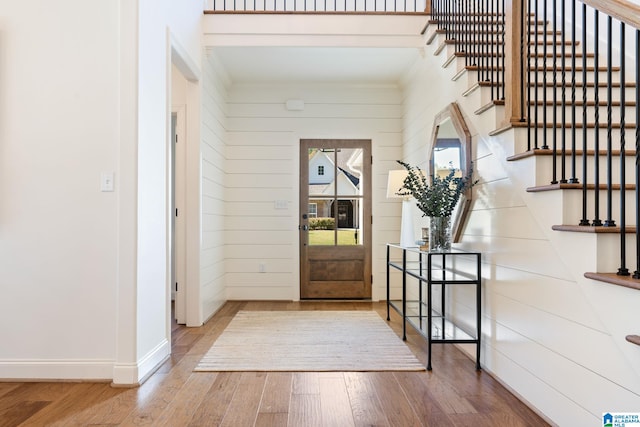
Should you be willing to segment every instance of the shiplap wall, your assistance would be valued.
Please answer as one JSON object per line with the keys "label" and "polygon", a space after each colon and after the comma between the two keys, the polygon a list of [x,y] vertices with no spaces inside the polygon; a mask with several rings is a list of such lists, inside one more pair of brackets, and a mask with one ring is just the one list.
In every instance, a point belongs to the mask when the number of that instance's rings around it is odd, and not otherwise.
{"label": "shiplap wall", "polygon": [[[235,85],[229,90],[228,107],[228,142],[226,148],[227,171],[225,189],[225,263],[227,295],[228,299],[299,299],[298,221],[299,215],[299,140],[305,138],[359,138],[372,140],[373,166],[372,177],[373,199],[373,299],[385,298],[384,242],[397,240],[398,230],[399,200],[386,200],[387,170],[395,168],[395,159],[400,158],[401,148],[402,98],[400,88],[363,86],[270,84],[266,85]],[[287,111],[285,101],[296,98],[304,102],[304,111]],[[284,201],[287,209],[276,209],[275,201]]]}
{"label": "shiplap wall", "polygon": [[220,67],[214,54],[208,53],[203,62],[202,125],[201,160],[201,234],[200,273],[200,290],[202,310],[202,320],[206,320],[226,301],[225,278],[225,173],[226,127],[227,92],[228,80],[224,72]]}
{"label": "shiplap wall", "polygon": [[[602,412],[636,410],[640,405],[640,384],[634,367],[616,346],[611,335],[625,334],[623,330],[609,331],[595,313],[593,293],[600,292],[601,301],[623,308],[624,298],[632,298],[631,291],[605,285],[585,285],[557,250],[548,228],[539,218],[540,212],[532,207],[521,181],[506,161],[514,137],[508,134],[493,138],[487,134],[496,127],[491,116],[476,116],[473,112],[481,106],[479,92],[466,97],[461,96],[467,85],[463,78],[453,83],[454,67],[442,70],[445,54],[434,56],[430,52],[407,79],[403,144],[405,159],[415,164],[424,164],[427,150],[421,129],[426,123],[431,130],[434,116],[453,100],[459,103],[473,135],[473,158],[480,183],[474,189],[472,212],[463,234],[462,248],[483,252],[483,367],[556,424],[570,426],[600,425]],[[462,325],[473,323],[475,297],[471,290],[459,288],[451,294],[450,310]],[[578,243],[571,249],[577,253],[584,249]],[[473,356],[474,346],[463,347]],[[433,360],[435,370],[439,363]]]}

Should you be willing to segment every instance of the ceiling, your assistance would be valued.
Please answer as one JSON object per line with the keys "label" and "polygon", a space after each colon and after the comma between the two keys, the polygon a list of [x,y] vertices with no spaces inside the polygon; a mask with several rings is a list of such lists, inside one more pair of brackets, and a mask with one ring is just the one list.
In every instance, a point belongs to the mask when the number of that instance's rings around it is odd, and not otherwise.
{"label": "ceiling", "polygon": [[213,52],[227,72],[233,83],[337,83],[378,85],[397,84],[421,54],[421,48],[409,47],[402,48],[390,47],[381,48],[373,47],[213,47],[208,51]]}

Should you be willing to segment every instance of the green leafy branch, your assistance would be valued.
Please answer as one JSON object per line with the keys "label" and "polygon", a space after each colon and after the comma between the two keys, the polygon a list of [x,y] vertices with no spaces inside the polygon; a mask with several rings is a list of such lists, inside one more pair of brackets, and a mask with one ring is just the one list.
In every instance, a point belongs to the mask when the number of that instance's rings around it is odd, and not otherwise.
{"label": "green leafy branch", "polygon": [[436,175],[432,177],[428,177],[424,175],[423,171],[404,162],[396,161],[407,169],[408,174],[404,181],[403,187],[396,193],[405,196],[411,195],[416,201],[418,208],[423,212],[423,216],[434,217],[443,217],[451,215],[462,194],[475,185],[478,181],[473,181],[473,171],[469,170],[468,174],[463,177],[455,177],[456,169],[451,168],[449,174],[443,178]]}

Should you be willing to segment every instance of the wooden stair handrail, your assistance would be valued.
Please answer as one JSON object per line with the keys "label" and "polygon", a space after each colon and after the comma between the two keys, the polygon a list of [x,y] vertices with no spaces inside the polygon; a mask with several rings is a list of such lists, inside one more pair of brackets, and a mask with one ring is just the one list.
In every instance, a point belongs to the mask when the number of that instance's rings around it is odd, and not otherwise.
{"label": "wooden stair handrail", "polygon": [[577,0],[604,13],[620,21],[637,29],[640,29],[640,5],[637,5],[625,0]]}

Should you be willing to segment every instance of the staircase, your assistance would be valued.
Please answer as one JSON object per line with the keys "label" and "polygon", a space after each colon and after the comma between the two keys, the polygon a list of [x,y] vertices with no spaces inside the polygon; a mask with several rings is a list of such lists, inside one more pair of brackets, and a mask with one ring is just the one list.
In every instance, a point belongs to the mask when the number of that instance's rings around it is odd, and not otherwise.
{"label": "staircase", "polygon": [[[454,80],[466,79],[469,85],[463,96],[480,93],[476,114],[482,121],[496,117],[490,136],[497,137],[508,132],[514,145],[507,160],[525,185],[530,206],[536,211],[566,262],[576,268],[581,280],[594,280],[608,285],[640,290],[640,234],[636,226],[640,221],[640,167],[638,163],[640,145],[639,112],[636,106],[640,101],[638,86],[640,65],[637,53],[640,48],[640,25],[633,20],[640,18],[640,8],[629,10],[630,23],[612,2],[561,0],[515,2],[510,6],[503,0],[480,2],[433,0],[431,4],[432,16],[425,34],[427,44],[435,46],[434,55],[444,54],[443,68],[455,67]],[[632,323],[625,326],[630,334],[625,337],[627,345],[640,346],[640,336],[633,334],[640,326]],[[549,206],[560,206],[558,211],[549,211]],[[565,21],[575,24],[565,29]],[[606,10],[598,10],[604,3]]]}

